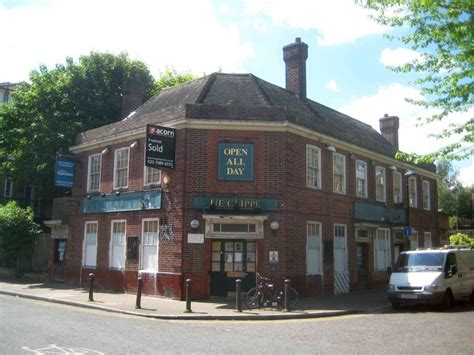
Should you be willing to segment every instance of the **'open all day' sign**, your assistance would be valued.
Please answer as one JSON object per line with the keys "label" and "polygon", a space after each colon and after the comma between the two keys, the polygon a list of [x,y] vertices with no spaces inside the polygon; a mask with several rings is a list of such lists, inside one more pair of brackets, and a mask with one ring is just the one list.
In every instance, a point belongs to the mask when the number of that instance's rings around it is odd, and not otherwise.
{"label": "'open all day' sign", "polygon": [[254,163],[253,144],[245,143],[234,143],[220,142],[218,148],[218,152],[219,156],[218,161],[218,180],[243,181],[253,181],[253,167]]}

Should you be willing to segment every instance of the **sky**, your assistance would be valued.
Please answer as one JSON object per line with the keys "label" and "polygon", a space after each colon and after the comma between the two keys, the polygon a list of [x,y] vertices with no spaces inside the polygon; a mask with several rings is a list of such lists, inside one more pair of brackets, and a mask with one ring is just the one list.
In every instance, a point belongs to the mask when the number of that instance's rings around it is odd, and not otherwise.
{"label": "sky", "polygon": [[[116,53],[127,52],[131,59],[142,60],[156,78],[167,68],[191,72],[198,76],[207,75],[217,71],[228,73],[249,73],[281,87],[285,87],[285,69],[281,47],[294,42],[297,36],[309,46],[307,65],[307,97],[371,125],[379,132],[379,120],[385,113],[400,117],[399,141],[401,150],[421,154],[430,152],[440,146],[441,142],[428,136],[451,122],[467,122],[474,113],[474,108],[465,113],[453,115],[441,124],[419,126],[418,116],[429,115],[431,111],[406,103],[405,98],[421,98],[420,90],[409,83],[417,77],[413,75],[392,72],[385,66],[402,64],[420,55],[399,42],[384,38],[383,34],[392,34],[392,29],[381,26],[370,20],[368,10],[356,6],[354,0],[168,0],[0,0],[0,21],[3,31],[0,59],[0,82],[15,82],[28,80],[29,72],[43,64],[50,68],[59,63],[65,63],[66,57],[78,58],[93,51]],[[459,179],[464,186],[474,184],[474,163],[471,159],[455,163],[454,168],[459,171]]]}

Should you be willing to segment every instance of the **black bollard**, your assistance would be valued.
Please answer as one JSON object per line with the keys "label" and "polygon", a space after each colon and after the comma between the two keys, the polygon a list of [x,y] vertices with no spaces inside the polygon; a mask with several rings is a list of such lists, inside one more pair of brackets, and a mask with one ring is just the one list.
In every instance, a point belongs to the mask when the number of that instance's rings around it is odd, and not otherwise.
{"label": "black bollard", "polygon": [[141,297],[142,293],[143,279],[140,277],[139,276],[137,280],[138,284],[137,289],[136,304],[135,308],[137,309],[141,309]]}
{"label": "black bollard", "polygon": [[242,312],[242,303],[241,288],[242,279],[237,279],[236,282],[236,311],[238,312]]}
{"label": "black bollard", "polygon": [[186,279],[186,309],[185,313],[192,313],[191,306],[192,285],[192,280],[190,279]]}
{"label": "black bollard", "polygon": [[290,312],[289,301],[289,290],[291,281],[289,279],[285,279],[284,282],[284,309],[288,312]]}
{"label": "black bollard", "polygon": [[94,279],[95,277],[93,273],[90,273],[89,276],[89,301],[92,302],[94,301],[93,296]]}

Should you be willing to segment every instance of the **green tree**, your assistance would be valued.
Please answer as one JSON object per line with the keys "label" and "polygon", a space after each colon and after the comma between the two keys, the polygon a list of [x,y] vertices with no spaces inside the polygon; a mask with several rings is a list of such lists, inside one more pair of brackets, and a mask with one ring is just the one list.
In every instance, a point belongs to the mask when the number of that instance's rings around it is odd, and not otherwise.
{"label": "green tree", "polygon": [[153,89],[153,94],[155,95],[159,93],[162,89],[175,86],[192,80],[196,78],[192,73],[188,72],[179,73],[174,69],[167,68],[163,73],[161,73]]}
{"label": "green tree", "polygon": [[[420,53],[422,57],[409,63],[391,69],[395,71],[404,73],[413,72],[419,74],[418,80],[413,81],[415,85],[419,86],[425,99],[421,100],[407,100],[427,108],[435,108],[439,112],[429,117],[425,117],[426,123],[442,120],[452,112],[464,112],[473,107],[474,97],[474,19],[473,2],[468,0],[359,0],[358,2],[376,11],[375,19],[379,24],[387,25],[400,30],[400,35],[387,36],[392,39],[398,39]],[[442,138],[458,135],[462,137],[459,141],[445,146],[439,150],[423,157],[425,161],[431,161],[436,158],[443,157],[450,159],[462,159],[474,154],[474,118],[470,117],[464,123],[452,125],[448,128],[437,133],[435,137]],[[414,155],[410,157],[400,155],[400,157],[416,162],[422,160],[420,156]]]}
{"label": "green tree", "polygon": [[474,248],[474,238],[472,238],[465,234],[459,233],[452,235],[449,237],[450,243],[450,245],[464,245],[473,246]]}
{"label": "green tree", "polygon": [[438,185],[438,206],[441,211],[451,216],[455,216],[462,219],[470,219],[471,215],[471,193],[473,189],[468,187],[464,187],[458,180],[458,172],[453,170],[451,162],[445,159],[442,159],[437,162],[437,171],[440,177]]}
{"label": "green tree", "polygon": [[39,226],[34,222],[32,208],[22,209],[13,201],[3,206],[0,205],[0,259],[7,264],[16,261],[17,269],[17,273],[19,270],[19,263],[21,256],[27,256],[31,253],[33,241],[33,237],[41,232]]}

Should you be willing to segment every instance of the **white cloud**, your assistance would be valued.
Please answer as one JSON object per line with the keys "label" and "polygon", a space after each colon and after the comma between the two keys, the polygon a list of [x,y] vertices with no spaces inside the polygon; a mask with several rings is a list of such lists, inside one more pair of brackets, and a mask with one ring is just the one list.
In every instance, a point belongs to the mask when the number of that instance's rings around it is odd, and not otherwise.
{"label": "white cloud", "polygon": [[425,117],[434,113],[422,107],[413,105],[405,101],[405,98],[421,99],[422,97],[419,90],[396,83],[388,85],[379,87],[377,93],[371,96],[361,97],[346,105],[338,109],[340,111],[369,124],[379,132],[379,119],[386,113],[390,115],[398,116],[400,120],[399,137],[399,146],[400,150],[410,153],[425,154],[435,151],[447,143],[452,143],[459,141],[460,137],[451,137],[450,139],[440,140],[428,137],[429,134],[435,133],[439,133],[442,129],[447,128],[450,123],[466,123],[474,113],[474,109],[464,113],[457,113],[442,121],[424,125],[419,125],[418,117]]}
{"label": "white cloud", "polygon": [[380,58],[380,62],[386,66],[400,66],[415,60],[422,62],[423,58],[419,52],[410,49],[404,48],[398,48],[394,49],[386,48],[381,52]]}
{"label": "white cloud", "polygon": [[463,186],[470,186],[474,185],[474,163],[471,162],[469,166],[464,167],[460,168],[459,173],[458,179],[459,179]]}
{"label": "white cloud", "polygon": [[284,1],[278,0],[246,0],[246,12],[251,15],[263,14],[269,16],[275,25],[280,26],[287,26],[307,30],[317,30],[319,33],[317,40],[320,45],[335,45],[345,43],[374,34],[385,33],[388,29],[377,24],[368,17],[369,11],[359,6],[352,0],[341,0],[323,1],[301,0]]}
{"label": "white cloud", "polygon": [[234,72],[240,71],[244,60],[253,55],[253,47],[248,43],[244,43],[237,28],[231,25],[223,25],[218,22],[216,13],[210,0],[189,1],[181,0],[155,2],[144,0],[127,1],[121,0],[75,0],[67,1],[53,0],[40,5],[8,8],[0,3],[0,22],[3,28],[10,29],[2,41],[2,54],[0,58],[0,81],[15,81],[27,79],[28,72],[43,63],[50,67],[58,63],[64,63],[66,55],[77,59],[80,55],[95,51],[118,53],[126,51],[132,59],[143,60],[155,76],[167,66],[171,66],[180,71],[189,70],[199,75],[220,70]]}
{"label": "white cloud", "polygon": [[337,86],[337,84],[335,80],[330,80],[330,81],[326,83],[326,88],[330,91],[335,92],[339,92],[339,90]]}

